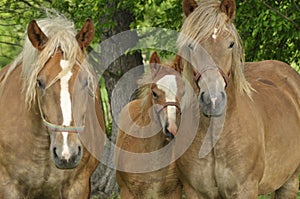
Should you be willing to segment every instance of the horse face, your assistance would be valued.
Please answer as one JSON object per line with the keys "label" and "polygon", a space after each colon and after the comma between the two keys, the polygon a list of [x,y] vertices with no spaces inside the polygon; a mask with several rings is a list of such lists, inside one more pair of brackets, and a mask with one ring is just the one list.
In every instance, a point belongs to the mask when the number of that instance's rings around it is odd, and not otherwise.
{"label": "horse face", "polygon": [[222,39],[220,35],[219,38],[214,39],[212,38],[190,49],[190,61],[194,68],[195,80],[198,87],[200,91],[198,97],[199,102],[201,107],[204,114],[208,116],[218,116],[223,114],[226,108],[227,98],[225,90],[229,81],[228,75],[230,72],[232,61],[232,40],[228,37]]}
{"label": "horse face", "polygon": [[[50,141],[51,139],[50,149],[55,165],[59,168],[74,168],[80,162],[83,152],[83,148],[80,141],[78,133],[84,129],[85,114],[87,103],[87,88],[88,90],[87,76],[81,73],[78,65],[70,66],[68,61],[63,59],[63,52],[57,52],[47,63],[40,72],[37,78],[37,99],[44,123],[50,134]],[[58,78],[57,74],[62,74]]]}
{"label": "horse face", "polygon": [[183,91],[184,83],[182,79],[180,74],[169,66],[165,66],[159,65],[160,60],[156,53],[153,53],[150,61],[150,65],[151,71],[154,76],[154,82],[151,87],[152,103],[157,107],[156,111],[163,129],[163,132],[166,136],[168,140],[172,139],[176,135],[179,125],[181,118],[181,112],[179,102],[183,95]]}
{"label": "horse face", "polygon": [[[90,92],[89,88],[87,71],[81,63],[84,58],[84,51],[91,41],[94,35],[94,27],[92,22],[88,19],[85,23],[80,32],[74,38],[75,42],[78,42],[78,50],[76,47],[76,60],[71,61],[64,59],[64,52],[58,46],[56,51],[50,57],[38,74],[36,82],[37,98],[38,107],[40,111],[42,121],[50,134],[50,151],[56,167],[63,169],[70,169],[75,167],[79,164],[83,154],[83,147],[79,138],[78,132],[83,131],[84,127],[88,93]],[[46,53],[48,42],[52,41],[44,34],[35,21],[32,21],[28,26],[28,37],[34,47],[44,55]]]}
{"label": "horse face", "polygon": [[[197,32],[197,27],[203,28],[202,35],[199,33],[202,37],[193,38],[193,41],[189,44],[185,44],[188,53],[188,57],[186,57],[193,67],[196,83],[199,89],[198,99],[204,115],[209,116],[219,116],[223,114],[226,108],[227,100],[225,89],[229,82],[229,77],[233,61],[232,59],[236,41],[236,38],[230,30],[229,23],[234,14],[235,8],[233,1],[227,0],[223,0],[217,9],[220,9],[216,12],[224,12],[222,21],[225,25],[218,28],[213,28],[201,24],[205,23],[209,24],[209,21],[199,21],[194,17],[200,17],[198,13],[197,16],[192,13],[195,8],[190,12],[186,12],[187,18],[187,24],[189,23],[197,23],[197,25],[193,24],[193,26],[187,25],[183,28],[183,34],[188,35]],[[188,8],[189,1],[186,0],[184,5]],[[202,8],[197,8],[194,12],[199,12]],[[211,13],[214,11],[206,11]],[[209,20],[207,16],[205,19]],[[204,34],[205,30],[208,32]],[[209,31],[208,29],[213,29]]]}

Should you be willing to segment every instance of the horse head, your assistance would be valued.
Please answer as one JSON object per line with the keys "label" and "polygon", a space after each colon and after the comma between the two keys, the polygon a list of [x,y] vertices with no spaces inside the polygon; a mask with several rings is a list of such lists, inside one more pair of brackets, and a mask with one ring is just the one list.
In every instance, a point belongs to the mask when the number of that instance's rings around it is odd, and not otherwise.
{"label": "horse head", "polygon": [[[153,81],[151,85],[150,92],[152,104],[159,108],[155,109],[162,127],[164,133],[168,139],[172,139],[176,135],[179,125],[181,119],[180,115],[181,115],[180,101],[183,95],[184,89],[184,83],[181,77],[180,73],[175,70],[174,71],[174,67],[166,66],[161,64],[160,59],[155,51],[150,58],[150,69],[152,76]],[[174,64],[175,67],[178,67],[180,60],[175,58],[175,62],[179,62]]]}
{"label": "horse head", "polygon": [[59,31],[49,37],[42,30],[36,21],[31,21],[27,28],[28,37],[34,48],[36,48],[39,54],[38,60],[36,64],[41,66],[35,77],[35,86],[36,100],[38,105],[40,115],[44,125],[50,135],[50,151],[56,167],[63,169],[70,169],[76,167],[79,163],[83,155],[83,147],[79,137],[79,133],[84,131],[85,121],[85,115],[87,104],[87,98],[93,94],[91,75],[88,71],[88,67],[84,62],[84,51],[94,37],[94,27],[92,22],[88,18],[80,31],[77,35],[64,30]]}
{"label": "horse head", "polygon": [[[182,26],[181,33],[177,41],[180,51],[190,67],[183,67],[187,70],[192,70],[193,77],[191,77],[198,88],[198,99],[204,115],[209,116],[220,116],[226,111],[227,97],[226,90],[231,82],[228,80],[235,78],[240,78],[242,73],[242,64],[244,60],[240,38],[232,22],[235,12],[235,0],[229,0],[201,2],[198,6],[193,0],[183,0],[183,9],[187,18]],[[241,79],[235,79],[235,83],[238,81],[246,81]],[[235,77],[231,78],[234,73],[239,73]]]}

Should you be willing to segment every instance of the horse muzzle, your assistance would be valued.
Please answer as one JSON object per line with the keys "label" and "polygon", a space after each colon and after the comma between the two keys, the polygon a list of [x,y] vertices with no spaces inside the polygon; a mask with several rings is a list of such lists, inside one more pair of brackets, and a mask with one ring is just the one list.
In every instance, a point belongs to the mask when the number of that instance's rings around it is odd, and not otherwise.
{"label": "horse muzzle", "polygon": [[225,92],[223,91],[215,93],[204,92],[200,92],[199,97],[198,97],[201,108],[204,115],[208,117],[217,117],[222,115],[225,111],[226,106],[227,102],[227,96]]}
{"label": "horse muzzle", "polygon": [[50,135],[50,142],[51,140],[50,151],[51,155],[56,167],[60,169],[72,169],[76,167],[80,162],[82,158],[83,154],[83,147],[80,141],[79,137],[77,133],[59,132],[52,132]]}
{"label": "horse muzzle", "polygon": [[81,144],[77,146],[71,147],[67,150],[63,148],[65,147],[55,147],[57,146],[51,147],[51,151],[54,162],[56,167],[60,169],[72,169],[79,165],[83,153]]}

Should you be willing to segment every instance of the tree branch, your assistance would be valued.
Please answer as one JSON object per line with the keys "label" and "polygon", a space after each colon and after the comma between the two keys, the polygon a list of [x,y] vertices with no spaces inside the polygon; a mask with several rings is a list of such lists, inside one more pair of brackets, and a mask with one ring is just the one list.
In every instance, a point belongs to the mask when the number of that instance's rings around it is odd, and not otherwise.
{"label": "tree branch", "polygon": [[259,1],[261,2],[268,8],[273,12],[279,16],[283,18],[288,21],[295,26],[297,30],[300,30],[300,26],[295,22],[291,19],[285,15],[283,14],[279,11],[268,4],[264,1],[262,0]]}
{"label": "tree branch", "polygon": [[300,12],[300,9],[296,2],[296,0],[293,1],[293,6],[295,6],[296,10]]}
{"label": "tree branch", "polygon": [[0,26],[8,27],[9,26],[15,26],[19,24],[0,24]]}
{"label": "tree branch", "polygon": [[0,41],[0,44],[10,45],[12,46],[23,47],[19,44],[9,42],[1,41]]}

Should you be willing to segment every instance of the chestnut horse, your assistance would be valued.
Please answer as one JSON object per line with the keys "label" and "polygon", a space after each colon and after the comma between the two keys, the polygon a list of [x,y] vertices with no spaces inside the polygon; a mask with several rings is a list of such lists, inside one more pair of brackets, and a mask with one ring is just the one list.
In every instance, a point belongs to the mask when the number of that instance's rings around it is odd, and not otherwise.
{"label": "chestnut horse", "polygon": [[235,27],[232,22],[236,11],[234,0],[224,0],[220,1],[210,0],[200,1],[199,5],[193,0],[184,0],[183,6],[186,18],[181,29],[181,33],[177,41],[180,54],[184,58],[183,69],[183,76],[193,87],[197,94],[201,112],[197,135],[190,147],[182,157],[176,162],[180,171],[180,176],[188,199],[205,198],[209,199],[216,198],[238,198],[245,199],[256,198],[260,195],[275,192],[275,198],[286,199],[296,198],[298,191],[299,182],[298,177],[300,166],[300,75],[288,65],[278,61],[271,60],[267,61],[244,63],[244,54],[240,39]]}
{"label": "chestnut horse", "polygon": [[[150,154],[158,151],[167,145],[172,138],[176,136],[177,131],[180,121],[180,108],[179,103],[183,93],[182,92],[184,84],[182,79],[179,73],[165,64],[160,66],[160,59],[155,51],[151,56],[150,65],[150,73],[145,75],[139,82],[140,88],[138,98],[125,106],[121,112],[119,129],[116,144],[118,148],[116,153],[117,171],[117,181],[120,187],[121,193],[121,198],[128,199],[142,199],[161,198],[180,199],[182,195],[182,186],[179,180],[174,161],[169,161],[167,156],[163,157],[153,155],[153,159],[146,159],[140,162],[137,158],[130,158],[122,153],[123,150],[129,152],[145,157],[145,154]],[[139,165],[147,170],[138,170]],[[166,165],[159,165],[166,159]],[[172,67],[178,67],[175,62]],[[156,163],[160,166],[150,166]]]}
{"label": "chestnut horse", "polygon": [[[88,146],[94,139],[99,138],[98,134],[104,135],[104,125],[99,93],[95,73],[85,61],[85,49],[93,39],[94,33],[94,25],[88,18],[80,31],[77,35],[73,23],[60,16],[30,22],[27,29],[27,34],[22,52],[14,62],[1,70],[0,77],[0,188],[0,198],[5,199],[40,198],[54,199],[61,198],[76,198],[81,199],[89,197],[90,189],[89,179],[99,162],[92,156],[88,150],[98,150],[93,146]],[[101,126],[95,127],[90,125],[94,123]]]}

